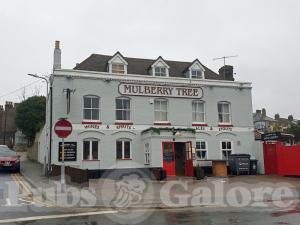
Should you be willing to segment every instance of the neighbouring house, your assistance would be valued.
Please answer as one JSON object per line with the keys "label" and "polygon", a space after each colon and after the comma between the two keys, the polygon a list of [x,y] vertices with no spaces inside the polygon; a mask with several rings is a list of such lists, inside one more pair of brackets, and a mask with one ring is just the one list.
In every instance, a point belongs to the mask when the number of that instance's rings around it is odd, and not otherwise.
{"label": "neighbouring house", "polygon": [[0,105],[0,144],[4,145],[8,145],[9,147],[13,147],[15,143],[15,134],[17,130],[16,123],[15,124],[16,108],[17,104],[11,103],[13,102],[6,101],[5,106]]}
{"label": "neighbouring house", "polygon": [[[233,66],[224,65],[217,73],[202,64],[198,59],[188,62],[166,60],[161,56],[156,59],[133,58],[123,56],[119,51],[113,55],[93,54],[72,69],[61,69],[61,50],[57,41],[54,52],[54,70],[51,76],[50,100],[47,112],[47,120],[53,124],[61,118],[67,118],[73,125],[72,135],[65,139],[65,165],[94,171],[121,170],[140,168],[147,170],[162,168],[166,170],[168,176],[180,175],[193,176],[193,167],[199,164],[206,165],[205,159],[227,159],[231,153],[242,153],[253,154],[255,142],[253,125],[251,83],[234,80]],[[52,133],[53,127],[48,124],[49,129],[40,136],[38,158],[43,163],[42,157],[46,154],[51,164],[61,165],[62,161],[61,156],[62,140]],[[45,143],[45,135],[48,135]]]}
{"label": "neighbouring house", "polygon": [[265,107],[261,110],[256,110],[256,111],[253,115],[253,119],[255,130],[258,132],[264,133],[277,132],[282,132],[284,131],[290,126],[297,123],[297,120],[294,119],[292,115],[289,115],[288,118],[281,118],[279,114],[275,114],[274,118],[271,117],[267,115]]}

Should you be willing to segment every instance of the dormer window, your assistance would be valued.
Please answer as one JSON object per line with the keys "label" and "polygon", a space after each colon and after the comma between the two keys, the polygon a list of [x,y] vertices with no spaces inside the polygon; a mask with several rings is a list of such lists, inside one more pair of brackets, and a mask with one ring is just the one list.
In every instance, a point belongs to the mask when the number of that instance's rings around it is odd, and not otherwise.
{"label": "dormer window", "polygon": [[202,76],[203,73],[202,70],[198,69],[191,69],[190,79],[191,78],[198,79],[202,79],[203,78],[203,74]]}
{"label": "dormer window", "polygon": [[112,73],[121,74],[125,74],[125,66],[122,64],[116,63],[112,63]]}
{"label": "dormer window", "polygon": [[163,76],[163,77],[167,76],[167,69],[164,67],[158,66],[154,68],[155,72],[154,70],[155,74],[155,76]]}
{"label": "dormer window", "polygon": [[152,76],[153,74],[153,76],[164,77],[169,77],[169,71],[170,67],[168,65],[161,56],[151,65]]}
{"label": "dormer window", "polygon": [[202,65],[198,59],[194,60],[186,71],[186,76],[190,78],[191,79],[203,79],[205,78],[204,75],[205,68]]}
{"label": "dormer window", "polygon": [[108,71],[109,73],[118,74],[127,74],[127,68],[128,64],[124,57],[120,54],[122,53],[117,52],[108,62]]}

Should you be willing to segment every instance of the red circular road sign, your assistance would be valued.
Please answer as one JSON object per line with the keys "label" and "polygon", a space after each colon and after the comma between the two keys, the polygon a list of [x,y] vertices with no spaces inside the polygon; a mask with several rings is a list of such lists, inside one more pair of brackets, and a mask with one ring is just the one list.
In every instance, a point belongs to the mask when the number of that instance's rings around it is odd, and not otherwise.
{"label": "red circular road sign", "polygon": [[62,120],[57,121],[54,127],[54,130],[57,136],[61,138],[65,138],[69,136],[72,132],[72,125],[69,121],[65,119],[60,119]]}

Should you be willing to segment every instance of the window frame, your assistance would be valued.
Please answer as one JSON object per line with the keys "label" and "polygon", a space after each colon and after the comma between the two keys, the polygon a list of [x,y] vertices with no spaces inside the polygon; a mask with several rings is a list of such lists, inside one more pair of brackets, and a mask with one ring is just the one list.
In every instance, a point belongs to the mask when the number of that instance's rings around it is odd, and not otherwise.
{"label": "window frame", "polygon": [[[224,125],[222,124],[227,125],[231,125],[232,123],[232,118],[231,103],[227,101],[219,101],[217,105],[218,116],[218,120],[219,124]],[[219,112],[219,105],[224,105],[226,104],[228,105],[229,113]],[[229,120],[228,122],[224,122],[224,116],[224,115],[228,115]],[[220,121],[220,115],[222,115],[222,119],[223,121]]]}
{"label": "window frame", "polygon": [[[198,161],[199,160],[203,160],[208,159],[208,145],[206,140],[202,139],[200,139],[196,140],[195,154]],[[205,144],[205,149],[197,149],[197,142],[204,142]],[[200,157],[202,158],[198,157],[197,152],[206,152],[206,157],[204,158]],[[201,147],[201,144],[200,145]]]}
{"label": "window frame", "polygon": [[[167,67],[163,66],[155,66],[154,69],[154,76],[159,77],[167,77],[168,75],[167,70],[169,69]],[[165,70],[164,75],[160,75],[162,74],[162,69],[164,69]],[[157,69],[161,70],[158,72],[155,70]]]}
{"label": "window frame", "polygon": [[[101,107],[101,98],[99,96],[95,95],[84,95],[83,98],[83,121],[88,122],[100,122],[101,120],[101,111],[100,113]],[[91,108],[85,108],[84,102],[85,104],[85,98],[96,99],[98,99],[98,106],[100,107],[96,108],[93,108],[92,105],[92,101],[91,104]],[[96,110],[97,109],[98,111],[98,119],[96,119],[96,120],[92,118],[92,110]],[[85,118],[85,110],[91,110],[91,119],[89,119]]]}
{"label": "window frame", "polygon": [[[145,143],[144,146],[144,155],[145,159],[144,157],[145,160],[144,164],[146,165],[150,165],[151,163],[151,152],[150,154],[151,150],[150,152],[151,146],[150,148],[150,143]],[[145,146],[148,145],[148,148]]]}
{"label": "window frame", "polygon": [[[201,100],[193,100],[192,103],[192,124],[205,124],[206,118],[206,111],[205,102]],[[203,112],[201,112],[193,111],[193,104],[196,103],[202,103],[203,105]],[[203,114],[203,121],[196,121],[194,118],[194,114]]]}
{"label": "window frame", "polygon": [[[82,160],[85,161],[100,161],[100,140],[96,138],[87,138],[82,140]],[[89,142],[89,159],[84,159],[84,142]],[[92,142],[97,142],[98,149],[97,152],[97,159],[93,159],[93,147]]]}
{"label": "window frame", "polygon": [[[122,63],[116,63],[112,62],[111,65],[111,72],[115,74],[122,74],[122,75],[126,74],[126,69],[124,64]],[[123,66],[123,69],[118,69],[120,68],[114,70],[114,68],[112,67],[116,66],[120,67],[118,66]]]}
{"label": "window frame", "polygon": [[[123,123],[121,122],[125,122],[127,123],[132,121],[131,103],[131,98],[127,97],[118,97],[116,98],[115,99],[115,121],[118,123],[119,122]],[[129,110],[123,109],[125,108],[121,109],[117,109],[117,100],[128,100],[129,102]],[[129,120],[118,120],[117,117],[117,111],[129,111]],[[123,102],[122,105],[123,107]]]}
{"label": "window frame", "polygon": [[[155,98],[153,104],[154,102],[153,106],[154,108],[153,107],[154,111],[154,123],[169,123],[168,112],[169,112],[169,100],[164,98]],[[162,102],[162,101],[166,102],[166,110],[165,112],[162,110],[161,109],[161,102],[160,105],[160,109],[158,110],[155,109],[155,105],[156,101],[158,101]],[[156,112],[163,113],[166,113],[166,120],[156,120],[155,116]],[[160,117],[159,119],[161,119]]]}
{"label": "window frame", "polygon": [[[204,78],[203,74],[203,71],[200,69],[190,69],[190,79],[203,79]],[[193,74],[193,72],[197,72],[197,73],[196,78]],[[199,71],[200,73],[200,77],[197,76],[198,74]]]}
{"label": "window frame", "polygon": [[[227,151],[225,152],[231,151],[231,154],[234,154],[234,150],[233,145],[234,145],[234,141],[228,139],[224,139],[220,141],[221,158],[222,159],[228,160],[228,158],[229,154],[227,152],[226,156],[227,154],[227,158],[224,158],[223,155],[223,151]],[[228,142],[232,143],[231,144],[231,148],[229,150],[227,147]],[[223,149],[223,142],[226,142],[226,149]]]}
{"label": "window frame", "polygon": [[[132,160],[132,140],[130,139],[124,138],[120,138],[122,139],[117,139],[116,142],[116,160]],[[125,144],[123,143],[128,142],[129,142],[130,157],[129,158],[125,158]],[[117,149],[117,143],[120,142],[122,143],[122,157],[120,158],[118,158]]]}

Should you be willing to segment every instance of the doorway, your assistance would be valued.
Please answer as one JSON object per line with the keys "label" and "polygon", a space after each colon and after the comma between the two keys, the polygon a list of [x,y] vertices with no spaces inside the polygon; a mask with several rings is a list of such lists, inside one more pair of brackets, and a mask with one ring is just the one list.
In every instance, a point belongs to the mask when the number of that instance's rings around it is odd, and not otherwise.
{"label": "doorway", "polygon": [[176,176],[184,176],[185,174],[185,156],[186,148],[185,150],[186,144],[182,142],[176,142],[174,143],[175,155],[175,170]]}
{"label": "doorway", "polygon": [[167,176],[193,176],[193,165],[191,147],[191,142],[163,142],[162,144],[163,158],[163,167],[166,171],[167,172]]}

